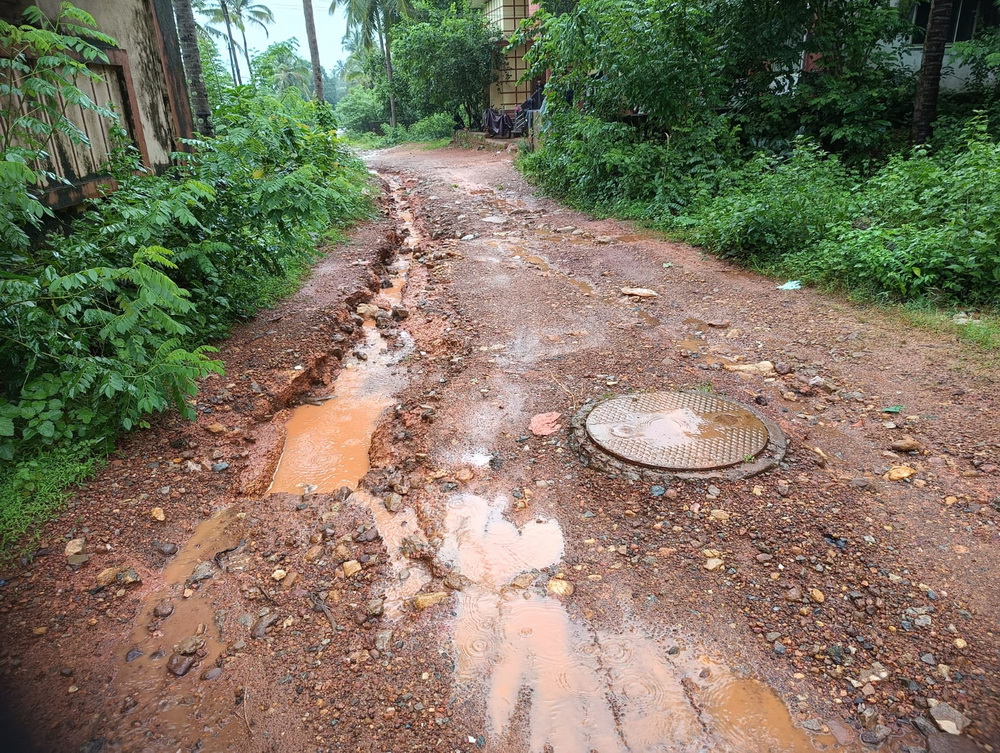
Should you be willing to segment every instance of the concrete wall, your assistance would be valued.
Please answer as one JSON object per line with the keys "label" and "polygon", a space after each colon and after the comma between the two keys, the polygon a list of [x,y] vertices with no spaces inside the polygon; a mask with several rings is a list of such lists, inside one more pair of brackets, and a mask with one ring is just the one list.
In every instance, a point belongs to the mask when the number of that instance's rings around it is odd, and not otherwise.
{"label": "concrete wall", "polygon": [[[100,30],[116,39],[120,48],[126,52],[137,105],[137,113],[145,143],[144,151],[153,167],[168,166],[170,153],[180,148],[178,138],[189,136],[191,132],[190,110],[185,89],[178,90],[172,79],[183,76],[179,55],[171,61],[170,48],[177,49],[176,32],[170,2],[161,0],[75,0],[74,4],[94,16]],[[59,0],[38,0],[37,5],[50,16],[57,15],[59,7]]]}
{"label": "concrete wall", "polygon": [[[89,67],[103,78],[102,82],[78,81],[80,88],[98,105],[113,105],[143,156],[146,165],[156,171],[169,166],[171,153],[183,149],[180,139],[192,135],[192,123],[172,7],[170,0],[75,0],[74,4],[94,17],[98,29],[117,40],[118,48],[107,50],[108,64],[93,62]],[[100,170],[111,145],[108,121],[83,108],[70,107],[66,115],[87,134],[90,145],[75,144],[64,138],[57,139],[44,168],[70,180],[72,186],[56,180],[42,186],[44,201],[55,208],[70,206],[110,185]],[[15,22],[29,4],[28,0],[0,0],[0,17]],[[59,13],[59,0],[37,0],[37,5],[52,19]]]}

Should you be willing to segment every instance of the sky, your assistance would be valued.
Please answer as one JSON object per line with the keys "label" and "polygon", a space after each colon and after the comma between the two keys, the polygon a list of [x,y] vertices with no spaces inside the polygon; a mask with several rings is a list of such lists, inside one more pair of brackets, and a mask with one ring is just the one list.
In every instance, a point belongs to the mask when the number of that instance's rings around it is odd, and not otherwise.
{"label": "sky", "polygon": [[[305,27],[302,0],[256,0],[256,2],[265,5],[271,9],[275,18],[275,23],[269,27],[267,35],[258,27],[251,24],[246,27],[247,41],[252,55],[263,50],[272,43],[286,40],[294,36],[299,41],[299,52],[302,57],[309,58]],[[324,68],[330,69],[337,61],[348,57],[341,44],[346,28],[343,6],[339,5],[334,16],[329,15],[330,0],[312,0],[321,62]],[[241,58],[240,62],[244,75],[247,74],[245,61]],[[237,31],[236,37],[239,42],[241,37]]]}

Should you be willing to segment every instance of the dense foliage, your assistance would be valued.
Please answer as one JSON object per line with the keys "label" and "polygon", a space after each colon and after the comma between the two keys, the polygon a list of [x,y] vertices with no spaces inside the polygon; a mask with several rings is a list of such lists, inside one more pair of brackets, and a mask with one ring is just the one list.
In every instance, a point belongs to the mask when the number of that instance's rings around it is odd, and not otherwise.
{"label": "dense foliage", "polygon": [[[392,29],[390,51],[394,75],[391,81],[386,76],[385,54],[377,46],[355,49],[346,72],[353,84],[337,105],[337,120],[351,135],[371,134],[368,141],[390,143],[414,136],[407,134],[414,124],[435,115],[448,117],[453,128],[455,115],[468,124],[477,123],[484,107],[486,89],[505,74],[501,33],[479,10],[471,9],[464,3],[440,7],[425,2],[408,14],[398,15]],[[393,99],[396,126],[391,125],[390,95]]]}
{"label": "dense foliage", "polygon": [[546,89],[546,117],[539,147],[519,160],[526,173],[547,190],[585,208],[644,220],[745,263],[900,301],[921,298],[983,305],[1000,303],[1000,227],[991,204],[1000,174],[1000,148],[991,132],[1000,119],[974,115],[977,110],[997,112],[1000,35],[988,28],[951,50],[951,61],[971,69],[970,85],[943,95],[935,136],[928,149],[908,146],[916,76],[903,62],[912,34],[908,3],[825,0],[816,3],[719,0],[692,3],[651,0],[582,0],[559,15],[541,12],[522,28],[517,42],[532,40],[529,76],[551,74]]}
{"label": "dense foliage", "polygon": [[[0,535],[7,537],[9,519],[25,520],[22,507],[9,508],[10,499],[31,499],[54,482],[43,468],[91,468],[93,449],[104,446],[121,431],[145,425],[149,415],[171,407],[189,416],[198,378],[221,368],[207,344],[227,333],[230,325],[289,292],[307,268],[324,236],[370,211],[365,168],[337,139],[332,109],[325,103],[307,102],[293,89],[274,94],[244,86],[218,91],[214,138],[189,143],[190,151],[175,155],[175,166],[160,176],[146,171],[122,128],[112,129],[119,142],[106,169],[117,182],[117,190],[94,202],[70,224],[50,223],[49,233],[41,234],[47,211],[33,188],[39,178],[56,179],[39,168],[56,133],[85,147],[86,138],[63,113],[61,101],[75,101],[107,118],[113,117],[76,87],[90,74],[78,59],[101,60],[103,53],[82,37],[94,38],[93,19],[78,10],[66,8],[59,27],[37,15],[27,27],[0,26],[0,47],[17,53],[0,64],[17,67],[18,79],[7,78],[0,107],[5,129],[0,175],[0,451],[5,464],[0,476]],[[14,114],[31,97],[33,115]]]}

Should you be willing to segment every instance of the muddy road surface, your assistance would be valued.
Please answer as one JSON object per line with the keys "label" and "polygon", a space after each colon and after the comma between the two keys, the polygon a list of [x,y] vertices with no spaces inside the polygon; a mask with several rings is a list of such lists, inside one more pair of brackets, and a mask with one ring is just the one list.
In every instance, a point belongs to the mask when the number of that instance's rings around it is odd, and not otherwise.
{"label": "muddy road surface", "polygon": [[[997,381],[984,358],[951,341],[810,290],[779,291],[775,283],[619,222],[594,220],[534,195],[503,152],[395,148],[368,157],[383,192],[383,216],[328,252],[301,293],[239,329],[221,350],[227,375],[203,383],[194,424],[170,416],[125,439],[110,463],[40,535],[39,547],[2,572],[0,669],[8,749],[31,751],[361,751],[629,752],[984,751],[1000,749],[1000,569]],[[772,461],[755,464],[756,444],[737,467],[764,472],[677,479],[588,450],[583,422],[594,404],[616,397],[677,390],[701,403],[750,406],[739,429],[784,438]],[[691,427],[660,424],[659,441],[668,446]]]}

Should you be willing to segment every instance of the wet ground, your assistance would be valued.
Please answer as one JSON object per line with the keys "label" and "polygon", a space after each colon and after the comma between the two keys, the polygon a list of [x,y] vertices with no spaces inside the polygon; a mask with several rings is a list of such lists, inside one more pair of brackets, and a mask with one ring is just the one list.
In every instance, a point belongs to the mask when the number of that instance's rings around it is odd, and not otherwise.
{"label": "wet ground", "polygon": [[[38,551],[2,573],[0,673],[8,715],[25,733],[24,750],[149,751],[726,751],[995,750],[1000,732],[997,533],[997,383],[981,358],[961,346],[812,291],[777,291],[774,283],[621,223],[592,220],[532,194],[504,153],[396,148],[369,156],[385,192],[384,216],[329,253],[301,294],[237,331],[222,351],[228,376],[205,381],[196,425],[169,418],[125,441],[108,469],[78,494],[67,514],[43,530]],[[789,449],[779,468],[741,480],[644,481],[626,472],[611,477],[588,468],[569,446],[569,423],[588,401],[666,388],[740,400],[786,435]],[[666,447],[700,420],[680,411],[649,429]]]}

